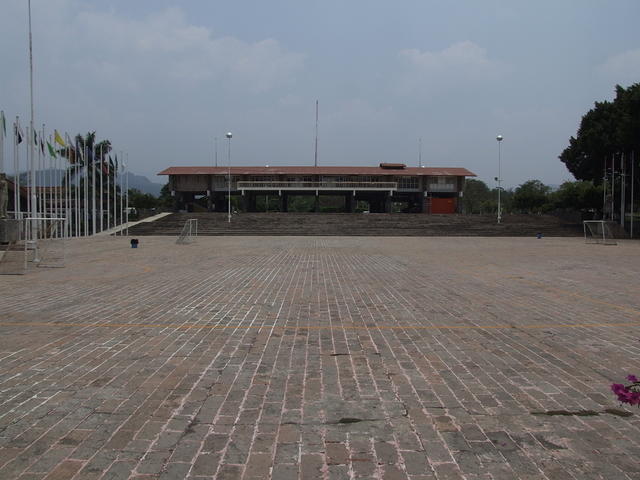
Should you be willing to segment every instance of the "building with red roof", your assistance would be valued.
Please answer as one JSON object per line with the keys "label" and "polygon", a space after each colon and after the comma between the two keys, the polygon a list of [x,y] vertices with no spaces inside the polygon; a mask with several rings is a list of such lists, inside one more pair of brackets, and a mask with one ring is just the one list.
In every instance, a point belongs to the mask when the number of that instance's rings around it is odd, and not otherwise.
{"label": "building with red roof", "polygon": [[169,187],[175,199],[175,210],[193,211],[205,198],[208,211],[226,211],[228,203],[227,195],[240,196],[244,211],[257,211],[257,198],[265,196],[278,197],[280,211],[289,211],[289,198],[297,196],[315,196],[315,211],[320,211],[321,196],[344,197],[344,212],[354,212],[359,202],[365,202],[370,212],[392,212],[392,203],[402,203],[402,211],[430,213],[455,213],[458,209],[458,200],[462,194],[465,178],[477,176],[465,168],[451,167],[407,167],[403,164],[393,163],[383,163],[376,167],[357,166],[263,166],[207,167],[169,167],[158,174],[169,176]]}

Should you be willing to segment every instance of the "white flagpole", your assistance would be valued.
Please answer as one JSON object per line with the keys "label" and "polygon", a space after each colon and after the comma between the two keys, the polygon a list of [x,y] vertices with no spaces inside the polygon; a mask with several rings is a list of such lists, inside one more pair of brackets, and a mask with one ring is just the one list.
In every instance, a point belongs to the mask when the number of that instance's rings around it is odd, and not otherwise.
{"label": "white flagpole", "polygon": [[108,230],[110,227],[110,170],[111,172],[110,165],[110,155],[108,155],[107,163],[106,196],[106,226]]}
{"label": "white flagpole", "polygon": [[80,237],[80,181],[81,175],[80,166],[81,152],[79,147],[80,146],[76,144],[77,147],[75,155],[76,155],[75,172],[74,178],[75,182],[74,189],[75,197],[74,208],[76,220],[76,237]]}
{"label": "white flagpole", "polygon": [[4,141],[5,132],[2,127],[6,128],[6,121],[4,111],[0,111],[0,173],[6,173],[4,167],[4,150],[5,152]]}
{"label": "white flagpole", "polygon": [[27,208],[28,216],[35,218],[31,209],[32,197],[34,196],[32,178],[30,172],[31,172],[33,160],[31,155],[32,151],[31,147],[33,139],[29,139],[33,134],[30,125],[27,129],[27,133],[26,137],[27,143],[27,175],[25,180],[25,184],[28,190],[27,199]]}
{"label": "white flagpole", "polygon": [[82,152],[79,144],[76,142],[76,150],[75,155],[76,159],[75,166],[75,174],[74,176],[76,185],[75,186],[75,205],[76,227],[76,236],[79,237],[81,236],[80,223],[80,215],[81,211],[80,206],[80,194],[81,166],[80,162],[82,158]]}
{"label": "white flagpole", "polygon": [[[66,237],[72,237],[71,226],[70,201],[69,197],[70,193],[69,178],[70,178],[69,171],[69,166],[71,165],[70,158],[67,158],[69,164],[65,165],[64,172],[65,185],[64,196],[65,200],[64,205],[65,206],[64,210],[66,218]],[[65,133],[65,137],[67,141],[67,147],[68,149],[66,153],[70,157],[70,148],[71,144],[68,138],[68,134]],[[64,159],[60,162],[64,165]]]}
{"label": "white flagpole", "polygon": [[[31,214],[34,219],[32,222],[32,228],[31,237],[32,241],[36,241],[38,237],[37,229],[38,225],[36,220],[37,216],[37,207],[34,187],[36,183],[36,177],[34,159],[34,142],[31,138],[30,147],[31,171],[31,184],[32,188],[31,195]],[[31,21],[31,0],[28,0],[28,12],[29,34],[29,51],[30,73],[30,123],[31,135],[35,131],[34,126],[34,106],[33,83],[33,47]],[[38,251],[36,247],[34,262],[39,262]]]}
{"label": "white flagpole", "polygon": [[124,215],[123,216],[124,211],[123,209],[124,201],[123,203],[124,197],[123,199],[124,193],[124,177],[125,171],[124,154],[125,153],[121,152],[122,175],[120,177],[120,232],[120,236],[124,235],[123,231]]}
{"label": "white flagpole", "polygon": [[[115,158],[113,177],[113,226],[115,230],[117,223],[117,177],[119,169],[117,162],[117,154]],[[117,235],[117,232],[114,232],[114,235]]]}
{"label": "white flagpole", "polygon": [[91,198],[92,196],[92,227],[91,234],[95,236],[96,230],[96,224],[97,220],[96,215],[96,172],[95,167],[96,161],[95,152],[96,154],[95,143],[95,138],[92,147],[92,163],[91,167],[92,187]]}
{"label": "white flagpole", "polygon": [[19,118],[20,117],[16,116],[16,120],[14,124],[14,149],[13,153],[14,161],[14,217],[17,219],[21,218],[19,214],[21,210],[19,190],[20,189],[19,172],[19,146],[18,137],[20,129],[19,122]]}
{"label": "white flagpole", "polygon": [[100,211],[100,231],[102,232],[104,229],[104,222],[103,199],[103,172],[104,166],[103,149],[103,145],[101,142],[100,147],[100,162],[99,166],[100,172],[100,203],[99,207]]}
{"label": "white flagpole", "polygon": [[[126,187],[126,191],[125,195],[126,195],[125,201],[126,201],[125,205],[126,219],[126,236],[130,235],[129,234],[129,224],[128,226],[129,220],[129,175],[126,175],[125,183]],[[127,165],[129,162],[128,152],[126,156],[127,160]],[[126,169],[126,165],[125,163],[125,167]]]}
{"label": "white flagpole", "polygon": [[[40,193],[41,197],[40,201],[38,205],[39,211],[39,217],[46,217],[46,206],[47,197],[46,190],[44,185],[47,179],[46,164],[46,160],[42,154],[41,150],[38,148],[40,143],[36,141],[35,147],[37,152],[38,160],[38,164],[40,171],[40,175],[36,174],[36,180],[37,184],[40,184]],[[34,141],[36,140],[34,137]]]}
{"label": "white flagpole", "polygon": [[631,197],[630,212],[631,216],[630,225],[630,238],[633,238],[634,216],[635,215],[634,208],[634,184],[635,178],[634,180],[635,160],[635,153],[633,150],[631,153]]}
{"label": "white flagpole", "polygon": [[83,212],[84,230],[84,236],[87,237],[89,229],[89,209],[88,211],[89,203],[89,171],[88,167],[89,157],[89,148],[85,139],[84,151],[85,155],[84,170],[84,203],[83,201],[84,208]]}

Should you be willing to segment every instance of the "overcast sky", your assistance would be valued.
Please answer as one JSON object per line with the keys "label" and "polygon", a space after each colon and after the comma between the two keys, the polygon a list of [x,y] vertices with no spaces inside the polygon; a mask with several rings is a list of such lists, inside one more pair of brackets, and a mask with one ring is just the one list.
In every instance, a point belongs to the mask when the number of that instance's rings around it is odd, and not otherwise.
{"label": "overcast sky", "polygon": [[[128,152],[130,169],[162,183],[156,173],[170,165],[212,165],[214,160],[214,137],[218,137],[218,163],[227,164],[226,131],[233,132],[232,163],[236,165],[314,165],[315,101],[319,100],[319,164],[324,165],[376,165],[381,162],[402,162],[415,167],[418,163],[418,140],[421,136],[423,165],[466,167],[493,186],[498,167],[496,134],[502,134],[502,171],[506,186],[516,186],[533,177],[551,185],[572,178],[557,158],[593,101],[612,98],[615,84],[627,86],[640,80],[640,39],[636,24],[640,16],[639,0],[477,1],[383,0],[239,0],[223,2],[208,0],[32,0],[35,74],[36,123],[73,134],[97,129],[99,138],[111,138],[116,150]],[[0,106],[10,118],[20,114],[27,124],[29,107],[28,70],[27,0],[2,0],[0,14]]]}

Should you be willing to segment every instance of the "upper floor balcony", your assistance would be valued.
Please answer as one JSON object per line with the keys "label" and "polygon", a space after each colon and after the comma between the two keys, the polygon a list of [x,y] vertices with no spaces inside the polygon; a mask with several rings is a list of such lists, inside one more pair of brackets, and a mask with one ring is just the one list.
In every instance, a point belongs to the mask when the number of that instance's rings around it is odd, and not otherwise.
{"label": "upper floor balcony", "polygon": [[323,181],[237,181],[237,190],[263,191],[286,190],[315,190],[348,191],[352,190],[365,191],[394,191],[398,189],[398,182],[361,182]]}

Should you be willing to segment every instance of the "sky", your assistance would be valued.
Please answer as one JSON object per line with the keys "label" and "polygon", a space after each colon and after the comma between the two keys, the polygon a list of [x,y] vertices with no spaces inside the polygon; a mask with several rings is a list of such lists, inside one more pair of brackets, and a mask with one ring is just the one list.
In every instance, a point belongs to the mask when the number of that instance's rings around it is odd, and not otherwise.
{"label": "sky", "polygon": [[[232,165],[314,165],[315,105],[319,101],[318,158],[319,165],[374,165],[389,161],[428,166],[467,168],[493,188],[498,171],[498,133],[504,137],[501,146],[501,174],[505,187],[515,187],[532,178],[554,186],[572,178],[558,157],[595,101],[612,100],[616,83],[625,86],[640,82],[640,40],[635,23],[640,16],[638,0],[535,0],[437,0],[239,0],[228,2],[209,0],[32,0],[35,124],[71,134],[96,130],[99,139],[110,138],[116,151],[127,153],[129,170],[163,183],[156,173],[171,165],[214,165],[216,149],[219,165],[226,165],[229,151],[225,132],[232,132],[231,159]],[[0,20],[0,107],[9,119],[20,115],[23,125],[29,122],[29,88],[27,0],[2,0]]]}

